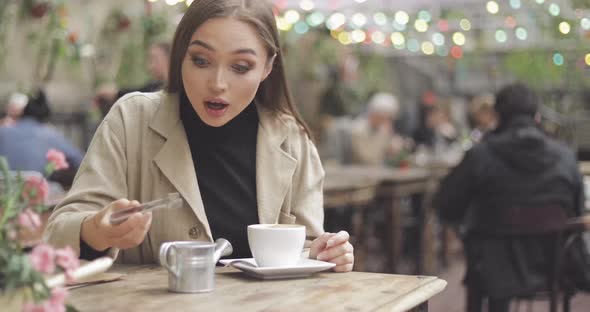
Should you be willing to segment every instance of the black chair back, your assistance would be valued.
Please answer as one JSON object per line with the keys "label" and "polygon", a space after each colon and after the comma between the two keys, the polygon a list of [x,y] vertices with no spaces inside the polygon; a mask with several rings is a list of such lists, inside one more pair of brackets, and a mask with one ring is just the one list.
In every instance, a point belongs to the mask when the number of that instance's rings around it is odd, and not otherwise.
{"label": "black chair back", "polygon": [[[567,279],[565,267],[572,264],[569,258],[571,249],[576,247],[576,240],[580,238],[580,234],[586,230],[587,219],[570,218],[568,211],[558,205],[541,205],[527,207],[523,206],[507,207],[497,210],[486,210],[477,217],[477,224],[478,232],[486,236],[513,238],[517,237],[544,236],[551,244],[550,270],[547,271],[549,283],[547,289],[537,294],[525,297],[515,298],[529,300],[541,297],[549,297],[549,311],[557,312],[559,296],[563,295],[563,311],[570,311],[570,300],[573,295],[575,287],[571,281]],[[483,294],[475,294],[480,296]]]}

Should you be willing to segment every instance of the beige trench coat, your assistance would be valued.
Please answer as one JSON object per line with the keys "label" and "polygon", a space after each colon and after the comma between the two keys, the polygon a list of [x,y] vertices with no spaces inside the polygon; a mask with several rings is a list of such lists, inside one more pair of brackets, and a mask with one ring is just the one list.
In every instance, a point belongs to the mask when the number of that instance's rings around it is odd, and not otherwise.
{"label": "beige trench coat", "polygon": [[[97,130],[86,156],[79,169],[72,188],[51,215],[44,236],[45,240],[57,247],[68,245],[79,253],[80,230],[83,220],[115,200],[122,198],[144,202],[160,198],[171,192],[179,192],[185,203],[182,209],[154,210],[151,228],[142,244],[135,248],[124,250],[111,249],[108,253],[122,263],[157,263],[160,244],[170,241],[189,240],[212,241],[212,235],[204,208],[192,159],[184,128],[180,119],[178,97],[161,92],[129,94],[117,102]],[[256,182],[259,223],[305,224],[308,238],[318,237],[323,231],[323,187],[324,173],[316,148],[299,127],[291,116],[274,114],[259,108],[259,127],[256,152]]]}

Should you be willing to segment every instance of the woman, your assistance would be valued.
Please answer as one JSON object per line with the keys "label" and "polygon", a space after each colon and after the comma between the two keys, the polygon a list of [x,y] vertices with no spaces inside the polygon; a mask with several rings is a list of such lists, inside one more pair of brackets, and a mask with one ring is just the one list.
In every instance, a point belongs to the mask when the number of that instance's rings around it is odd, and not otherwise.
{"label": "woman", "polygon": [[[51,217],[45,234],[49,242],[57,246],[70,245],[81,252],[81,257],[90,258],[106,253],[128,263],[155,263],[160,244],[164,242],[191,239],[208,241],[220,237],[227,238],[234,246],[232,257],[250,257],[245,226],[254,223],[298,223],[306,226],[308,237],[316,238],[310,244],[310,258],[336,263],[335,272],[351,271],[353,264],[353,249],[346,232],[322,234],[323,212],[322,190],[324,173],[316,149],[310,140],[307,128],[295,110],[288,91],[275,21],[270,5],[266,1],[198,0],[193,2],[178,26],[172,46],[169,79],[166,93],[136,93],[125,96],[113,108],[99,128],[76,178],[73,188]],[[150,214],[136,214],[120,225],[110,225],[108,219],[113,212],[164,196],[171,192],[179,192],[187,204],[181,209],[157,210]]]}

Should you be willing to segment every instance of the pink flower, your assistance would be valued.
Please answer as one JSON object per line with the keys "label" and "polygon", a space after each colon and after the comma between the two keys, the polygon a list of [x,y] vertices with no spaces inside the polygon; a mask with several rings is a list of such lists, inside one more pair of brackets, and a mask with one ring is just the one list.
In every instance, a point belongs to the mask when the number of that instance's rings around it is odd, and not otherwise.
{"label": "pink flower", "polygon": [[42,303],[38,304],[28,303],[24,306],[23,311],[26,312],[65,312],[65,301],[68,295],[68,291],[66,289],[57,287],[51,290],[51,297],[46,301]]}
{"label": "pink flower", "polygon": [[18,215],[18,223],[19,225],[28,229],[34,230],[40,227],[41,225],[41,220],[39,214],[35,213],[32,209],[28,208]]}
{"label": "pink flower", "polygon": [[65,302],[66,299],[69,294],[67,290],[65,288],[57,287],[51,290],[51,296],[49,300],[50,304],[54,306],[64,306]]}
{"label": "pink flower", "polygon": [[54,149],[50,149],[47,153],[46,156],[47,160],[52,164],[55,170],[69,169],[69,165],[66,159],[64,153],[58,150]]}
{"label": "pink flower", "polygon": [[79,260],[76,254],[73,249],[69,246],[61,249],[57,249],[55,253],[56,253],[56,261],[59,266],[65,271],[66,278],[69,283],[74,280],[72,275],[75,269],[77,269],[79,265]]}
{"label": "pink flower", "polygon": [[66,310],[64,303],[59,304],[55,304],[50,302],[49,303],[45,305],[46,309],[45,312],[65,312]]}
{"label": "pink flower", "polygon": [[42,304],[34,305],[36,304],[28,303],[26,304],[23,309],[24,312],[65,312],[65,307],[63,303],[61,304],[55,304],[49,301],[47,301]]}
{"label": "pink flower", "polygon": [[35,246],[29,256],[32,266],[35,270],[46,274],[50,274],[54,273],[55,269],[55,253],[54,249],[50,246],[46,244],[40,244]]}
{"label": "pink flower", "polygon": [[36,176],[31,176],[26,179],[23,189],[22,193],[22,197],[27,200],[30,205],[34,205],[43,204],[47,199],[49,190],[49,186],[44,178]]}
{"label": "pink flower", "polygon": [[43,312],[47,311],[46,308],[46,304],[38,305],[32,303],[28,303],[24,306],[23,311],[24,312]]}

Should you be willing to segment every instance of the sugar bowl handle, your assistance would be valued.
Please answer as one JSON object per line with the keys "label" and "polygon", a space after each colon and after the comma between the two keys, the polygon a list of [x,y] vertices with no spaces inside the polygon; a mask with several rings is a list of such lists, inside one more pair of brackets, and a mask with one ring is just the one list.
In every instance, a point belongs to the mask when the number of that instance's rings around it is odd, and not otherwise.
{"label": "sugar bowl handle", "polygon": [[[177,268],[175,265],[171,265],[168,263],[168,259],[170,255],[174,256],[175,259],[176,255],[176,248],[172,248],[174,247],[174,242],[166,242],[161,245],[160,250],[160,261],[161,265],[165,268],[172,274],[176,277],[178,278]],[[172,261],[175,262],[177,261]]]}

